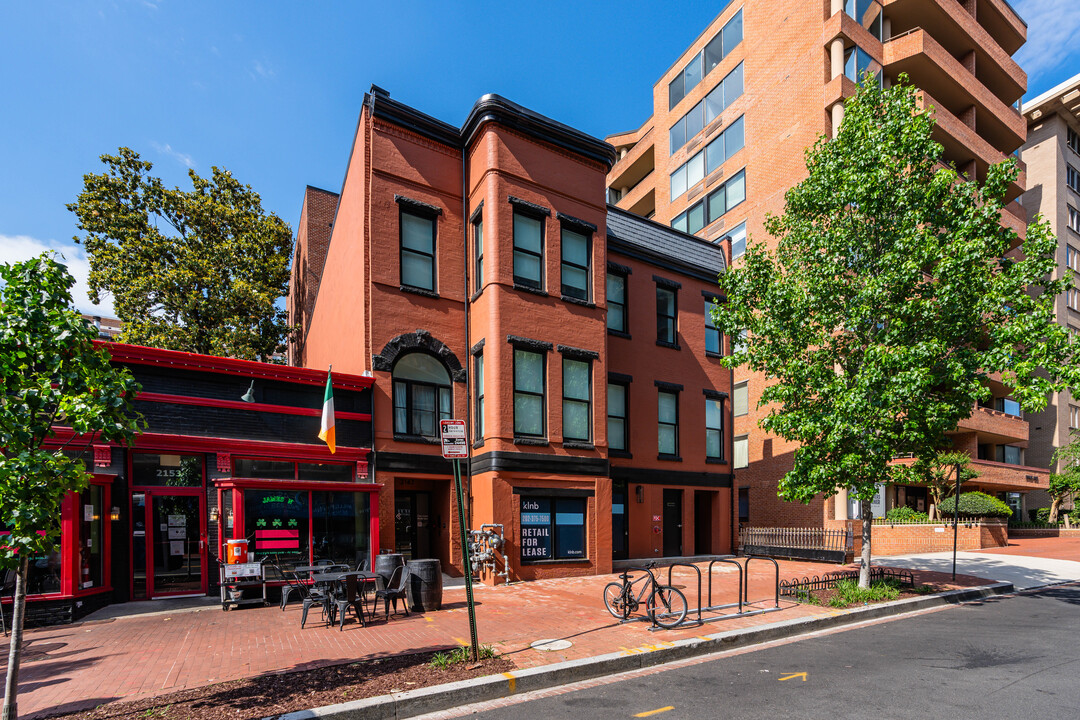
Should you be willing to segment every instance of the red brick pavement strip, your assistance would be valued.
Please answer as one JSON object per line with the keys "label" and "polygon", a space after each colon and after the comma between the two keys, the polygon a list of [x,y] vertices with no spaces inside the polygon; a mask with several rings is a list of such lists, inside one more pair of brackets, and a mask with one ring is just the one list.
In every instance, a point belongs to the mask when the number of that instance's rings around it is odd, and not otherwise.
{"label": "red brick pavement strip", "polygon": [[979,553],[1025,556],[1032,556],[1059,560],[1080,561],[1080,538],[1074,537],[1042,537],[1025,538],[1009,537],[1007,547],[980,550]]}
{"label": "red brick pavement strip", "polygon": [[[225,613],[216,608],[162,615],[146,615],[27,631],[26,658],[20,676],[20,709],[26,718],[49,712],[83,709],[118,699],[131,700],[271,672],[283,672],[466,644],[469,632],[463,588],[447,589],[442,611],[378,621],[365,629],[353,622],[342,632],[311,622],[301,631],[297,605],[281,613],[276,606]],[[653,633],[646,622],[619,624],[605,611],[601,589],[616,576],[595,576],[530,582],[508,586],[476,588],[479,636],[521,669],[615,652],[641,652],[674,640],[836,612],[831,609],[782,601],[778,611]],[[773,570],[770,563],[753,563],[749,579],[749,597],[760,606],[772,605]],[[736,601],[737,572],[732,566],[714,568],[714,604]],[[781,561],[781,577],[785,579],[836,571],[836,565]],[[696,576],[687,569],[676,569],[673,581],[685,591],[691,605],[696,604]],[[916,573],[917,580],[957,587],[983,584],[978,578],[960,578],[952,585],[945,574]],[[568,650],[545,652],[528,647],[534,640],[563,638],[574,643]],[[0,652],[6,661],[6,642]]]}

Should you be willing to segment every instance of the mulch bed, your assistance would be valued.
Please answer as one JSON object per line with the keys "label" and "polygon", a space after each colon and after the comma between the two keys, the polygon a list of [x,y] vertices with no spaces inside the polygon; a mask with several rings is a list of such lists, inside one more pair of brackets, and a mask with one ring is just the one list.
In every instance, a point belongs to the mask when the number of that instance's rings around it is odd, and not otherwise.
{"label": "mulch bed", "polygon": [[272,674],[215,684],[136,701],[109,703],[90,710],[47,717],[69,720],[128,720],[152,718],[156,720],[246,720],[399,692],[505,672],[516,668],[509,659],[498,657],[482,661],[478,666],[467,663],[457,663],[445,669],[436,669],[429,664],[434,653],[429,652],[367,660],[355,663],[296,672]]}

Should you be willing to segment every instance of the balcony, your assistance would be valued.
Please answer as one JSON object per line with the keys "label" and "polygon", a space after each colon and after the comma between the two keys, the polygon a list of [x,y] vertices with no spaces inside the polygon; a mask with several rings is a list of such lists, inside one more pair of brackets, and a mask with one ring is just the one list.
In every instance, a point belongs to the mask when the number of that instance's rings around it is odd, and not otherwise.
{"label": "balcony", "polygon": [[1026,443],[1029,438],[1029,426],[1028,422],[1019,417],[989,408],[977,406],[969,417],[960,421],[954,434],[977,432],[980,443],[1007,444]]}
{"label": "balcony", "polygon": [[614,165],[608,175],[608,187],[622,191],[624,197],[655,169],[655,151],[651,129],[644,133],[641,139],[622,157]]}
{"label": "balcony", "polygon": [[1026,122],[1017,109],[1006,104],[980,82],[971,71],[949,53],[925,30],[917,28],[892,38],[884,44],[884,63],[886,72],[892,79],[905,72],[914,84],[939,101],[944,108],[957,117],[962,117],[974,107],[973,125],[977,133],[993,148],[1002,153],[1009,153],[1022,145],[1026,138]]}
{"label": "balcony", "polygon": [[[947,109],[945,105],[921,89],[918,94],[920,108],[925,109],[933,108],[936,124],[934,139],[944,147],[944,160],[953,162],[958,170],[963,172],[970,163],[974,162],[974,178],[981,182],[985,181],[989,166],[1004,161],[1009,157],[992,146],[969,125]],[[1016,180],[1010,184],[1006,197],[1006,202],[1012,202],[1019,198],[1025,190],[1027,177],[1026,165],[1018,161],[1019,171]]]}
{"label": "balcony", "polygon": [[656,211],[655,195],[656,197],[655,186],[649,174],[626,194],[622,196],[616,206],[620,208],[646,218]]}
{"label": "balcony", "polygon": [[891,23],[891,34],[897,36],[920,27],[924,28],[955,58],[967,58],[972,54],[976,78],[1000,99],[1010,105],[1026,92],[1027,76],[1010,55],[1016,49],[1006,50],[995,36],[971,15],[958,0],[883,0]]}
{"label": "balcony", "polygon": [[1039,489],[1046,490],[1049,484],[1049,471],[1045,469],[985,460],[972,460],[969,467],[979,473],[978,477],[964,484],[962,491],[967,492],[978,489],[989,494],[1004,491],[1027,491]]}

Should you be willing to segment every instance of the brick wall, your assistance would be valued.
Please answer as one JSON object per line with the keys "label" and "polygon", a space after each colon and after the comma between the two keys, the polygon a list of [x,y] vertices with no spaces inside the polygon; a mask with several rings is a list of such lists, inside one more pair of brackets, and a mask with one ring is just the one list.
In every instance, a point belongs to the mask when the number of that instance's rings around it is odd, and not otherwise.
{"label": "brick wall", "polygon": [[[952,525],[921,524],[899,525],[874,525],[872,532],[872,554],[876,557],[952,550],[954,538]],[[968,551],[994,547],[1004,547],[1007,543],[1007,525],[1000,522],[986,522],[977,524],[963,523],[957,529],[957,550]],[[856,555],[861,551],[861,539],[856,535]]]}

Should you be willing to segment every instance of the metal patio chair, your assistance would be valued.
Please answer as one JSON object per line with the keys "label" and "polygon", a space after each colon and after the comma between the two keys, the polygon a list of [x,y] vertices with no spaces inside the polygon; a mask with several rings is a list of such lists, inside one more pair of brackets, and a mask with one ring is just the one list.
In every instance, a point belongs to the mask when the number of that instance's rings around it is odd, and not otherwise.
{"label": "metal patio chair", "polygon": [[394,613],[397,614],[397,600],[402,599],[406,617],[409,615],[408,600],[406,596],[406,590],[411,573],[408,567],[403,565],[396,567],[385,589],[376,591],[376,609],[379,597],[384,600],[385,608],[385,617],[389,619],[391,601],[394,607]]}

